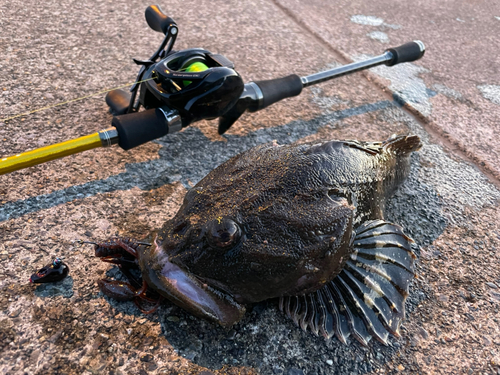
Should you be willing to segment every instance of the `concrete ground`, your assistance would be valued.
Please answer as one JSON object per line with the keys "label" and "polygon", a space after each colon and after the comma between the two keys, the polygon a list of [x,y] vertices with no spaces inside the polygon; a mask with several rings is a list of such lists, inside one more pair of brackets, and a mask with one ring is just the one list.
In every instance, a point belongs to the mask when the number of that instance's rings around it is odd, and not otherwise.
{"label": "concrete ground", "polygon": [[[500,132],[500,99],[500,4],[494,0],[477,2],[415,1],[410,4],[378,0],[373,2],[309,0],[185,1],[159,3],[177,22],[181,31],[176,48],[202,47],[230,58],[245,81],[268,79],[293,73],[304,75],[380,53],[385,49],[417,38],[429,48],[423,60],[390,68],[380,67],[306,89],[299,97],[284,101],[260,112],[246,115],[223,137],[217,135],[215,122],[204,122],[127,152],[117,148],[90,151],[0,177],[0,372],[7,374],[356,374],[361,373],[500,374],[500,255],[500,148],[494,136]],[[131,303],[120,303],[104,297],[97,287],[97,279],[119,273],[93,257],[93,246],[79,246],[74,240],[104,240],[114,234],[142,237],[174,215],[187,189],[220,163],[250,147],[276,139],[280,143],[329,139],[383,140],[394,133],[417,133],[425,145],[413,158],[411,177],[388,204],[388,220],[401,224],[416,241],[417,274],[407,306],[408,312],[401,338],[387,347],[373,343],[366,349],[353,342],[346,346],[334,339],[328,342],[301,331],[278,312],[275,300],[258,304],[230,332],[196,318],[167,302],[156,313],[145,316]],[[52,0],[41,3],[12,0],[0,4],[0,157],[89,134],[109,126],[111,119],[102,95],[6,121],[1,119],[132,82],[137,70],[130,58],[149,58],[163,37],[149,29],[142,14],[150,3],[137,0],[94,1]],[[59,255],[70,266],[70,277],[60,283],[35,287],[27,282],[32,273]]]}

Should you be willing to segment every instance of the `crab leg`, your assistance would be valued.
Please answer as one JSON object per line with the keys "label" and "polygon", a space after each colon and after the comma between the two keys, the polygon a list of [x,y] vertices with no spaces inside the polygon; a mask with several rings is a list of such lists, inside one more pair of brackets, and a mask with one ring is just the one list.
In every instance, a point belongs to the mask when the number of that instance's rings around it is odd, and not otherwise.
{"label": "crab leg", "polygon": [[[106,295],[111,298],[121,301],[128,301],[133,300],[136,305],[143,313],[148,314],[157,310],[162,300],[161,296],[155,299],[147,296],[148,286],[147,282],[137,277],[130,271],[132,267],[137,268],[137,261],[138,255],[137,248],[141,245],[151,246],[150,244],[139,242],[129,238],[120,239],[115,237],[104,243],[94,243],[96,256],[105,262],[117,265],[130,282],[129,283],[115,280],[109,280],[103,279],[98,281],[99,289]],[[139,301],[145,301],[154,305],[151,309],[146,309]]]}

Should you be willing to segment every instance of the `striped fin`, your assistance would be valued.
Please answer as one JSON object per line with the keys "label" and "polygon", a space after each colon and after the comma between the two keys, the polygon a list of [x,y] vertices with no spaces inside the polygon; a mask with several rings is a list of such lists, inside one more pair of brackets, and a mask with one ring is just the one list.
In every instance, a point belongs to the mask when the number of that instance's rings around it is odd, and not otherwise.
{"label": "striped fin", "polygon": [[411,249],[411,239],[405,235],[400,227],[382,220],[367,221],[357,229],[353,244],[354,250],[344,268],[335,278],[320,289],[310,294],[299,296],[286,296],[280,298],[280,309],[304,330],[308,329],[316,335],[323,335],[327,340],[335,335],[341,342],[347,343],[347,338],[351,335],[363,345],[367,346],[372,336],[387,346],[389,333],[399,337],[399,329],[405,314],[405,302],[408,295],[410,283],[414,276],[414,255]]}

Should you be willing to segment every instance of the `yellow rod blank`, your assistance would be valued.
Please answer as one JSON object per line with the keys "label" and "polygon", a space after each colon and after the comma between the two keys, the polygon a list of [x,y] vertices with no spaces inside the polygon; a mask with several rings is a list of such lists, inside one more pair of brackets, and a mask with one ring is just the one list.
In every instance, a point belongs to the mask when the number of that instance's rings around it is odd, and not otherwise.
{"label": "yellow rod blank", "polygon": [[98,132],[75,139],[44,147],[12,156],[3,158],[0,159],[0,175],[12,172],[21,169],[29,167],[66,156],[103,146]]}

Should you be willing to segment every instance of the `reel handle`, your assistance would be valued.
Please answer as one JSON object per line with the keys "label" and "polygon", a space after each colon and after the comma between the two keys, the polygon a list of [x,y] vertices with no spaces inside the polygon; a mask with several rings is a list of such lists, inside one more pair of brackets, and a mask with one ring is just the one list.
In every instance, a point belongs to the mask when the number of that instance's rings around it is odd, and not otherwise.
{"label": "reel handle", "polygon": [[145,15],[146,20],[151,29],[166,34],[170,25],[174,24],[175,26],[176,22],[173,19],[165,15],[161,9],[159,5],[151,5],[146,8]]}

